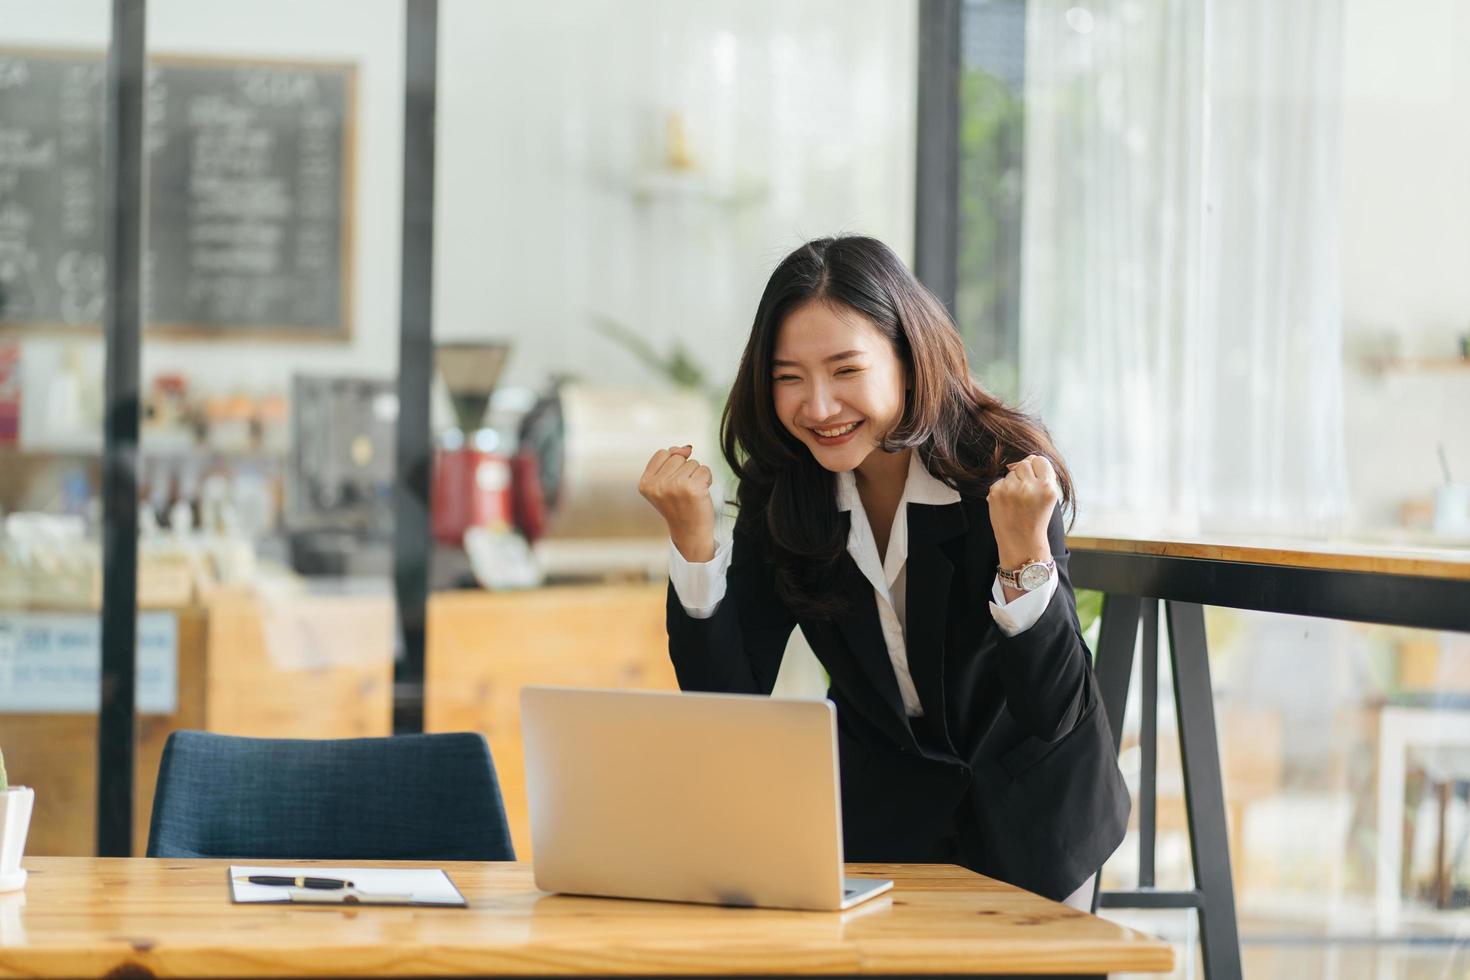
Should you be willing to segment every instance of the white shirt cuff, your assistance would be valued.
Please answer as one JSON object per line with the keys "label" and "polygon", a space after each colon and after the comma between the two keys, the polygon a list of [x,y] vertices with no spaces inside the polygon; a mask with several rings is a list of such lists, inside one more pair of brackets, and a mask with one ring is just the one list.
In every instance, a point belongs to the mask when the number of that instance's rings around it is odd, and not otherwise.
{"label": "white shirt cuff", "polygon": [[675,593],[687,615],[695,619],[707,619],[714,615],[726,592],[726,574],[733,546],[728,542],[719,545],[713,559],[703,563],[693,563],[686,560],[671,541],[670,546],[669,574]]}
{"label": "white shirt cuff", "polygon": [[1033,626],[1042,616],[1057,588],[1057,577],[1054,573],[1042,588],[1026,593],[1007,603],[1001,582],[997,576],[993,581],[990,611],[996,623],[1007,636],[1013,637]]}

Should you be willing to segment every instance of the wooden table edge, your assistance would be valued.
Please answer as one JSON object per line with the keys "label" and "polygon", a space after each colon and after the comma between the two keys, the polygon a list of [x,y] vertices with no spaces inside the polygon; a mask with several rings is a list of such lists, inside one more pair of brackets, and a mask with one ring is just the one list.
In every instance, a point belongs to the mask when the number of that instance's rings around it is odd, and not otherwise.
{"label": "wooden table edge", "polygon": [[1237,563],[1449,579],[1470,581],[1470,557],[1460,558],[1461,552],[1407,551],[1366,549],[1361,552],[1307,548],[1287,544],[1239,544],[1196,541],[1142,539],[1078,535],[1067,537],[1069,551],[1115,555],[1184,558]]}

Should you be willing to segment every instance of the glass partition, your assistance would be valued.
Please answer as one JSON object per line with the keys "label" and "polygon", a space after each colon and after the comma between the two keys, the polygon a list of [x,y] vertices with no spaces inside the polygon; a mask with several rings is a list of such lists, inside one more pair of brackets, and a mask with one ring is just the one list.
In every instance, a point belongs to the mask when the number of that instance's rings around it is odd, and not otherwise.
{"label": "glass partition", "polygon": [[[396,627],[392,584],[393,492],[397,397],[404,84],[404,4],[395,1],[250,4],[156,1],[149,4],[148,148],[150,201],[142,365],[140,584],[164,569],[178,569],[172,593],[140,591],[139,608],[179,611],[181,694],[189,726],[233,735],[324,738],[390,734]],[[142,797],[153,787],[158,745],[185,719],[140,715],[137,786]]]}
{"label": "glass partition", "polygon": [[[100,646],[101,557],[99,485],[103,419],[100,250],[103,216],[101,171],[104,75],[102,59],[110,32],[110,4],[99,2],[48,3],[7,0],[0,2],[0,741],[10,784],[35,790],[27,854],[91,853],[95,847]],[[176,702],[168,623],[141,623],[139,704],[153,713],[170,712]]]}

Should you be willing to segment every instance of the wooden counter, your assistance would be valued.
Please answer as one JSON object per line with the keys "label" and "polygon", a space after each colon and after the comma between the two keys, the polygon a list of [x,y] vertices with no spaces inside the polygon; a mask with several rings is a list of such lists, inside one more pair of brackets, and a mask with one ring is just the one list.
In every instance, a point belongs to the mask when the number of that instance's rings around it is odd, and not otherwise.
{"label": "wooden counter", "polygon": [[519,708],[522,687],[541,684],[590,687],[677,690],[677,682],[668,656],[665,626],[665,584],[640,584],[550,588],[517,593],[453,592],[433,594],[428,608],[425,731],[474,731],[484,733],[490,742],[517,856],[523,860],[531,857]]}
{"label": "wooden counter", "polygon": [[[208,596],[203,605],[171,611],[178,619],[178,708],[173,715],[140,714],[134,812],[134,854],[144,854],[159,761],[168,735],[180,727],[254,737],[335,738],[379,736],[391,734],[394,636],[394,613],[391,595],[330,596],[226,590]],[[428,604],[426,730],[483,732],[491,743],[518,855],[530,857],[520,734],[519,690],[527,684],[673,689],[677,686],[667,656],[663,584],[557,587],[509,594],[474,591],[435,593]],[[31,855],[95,854],[97,717],[88,713],[0,713],[0,748],[5,751],[11,782],[38,790],[27,851]]]}
{"label": "wooden counter", "polygon": [[[204,729],[225,734],[286,737],[356,737],[391,733],[393,618],[391,599],[372,597],[261,596],[242,591],[217,593],[200,606],[165,611],[178,618],[178,694],[175,714],[139,714],[132,845],[136,855],[145,852],[155,781],[168,734],[180,728]],[[5,749],[11,782],[36,788],[35,808],[26,850],[31,855],[95,854],[97,717],[90,713],[0,713],[0,748]],[[98,615],[81,609],[74,615]]]}
{"label": "wooden counter", "polygon": [[[95,853],[98,738],[96,713],[39,713],[0,713],[0,750],[4,751],[11,784],[31,786],[37,790],[26,848],[27,855]],[[208,696],[206,691],[205,656],[207,622],[203,610],[192,608],[167,611],[177,619],[178,663],[177,707],[173,715],[140,714],[136,736],[136,770],[140,775],[133,810],[137,854],[143,852],[151,812],[154,781],[168,733],[179,728],[200,728],[206,725]],[[76,611],[77,615],[97,616],[95,611]]]}
{"label": "wooden counter", "polygon": [[849,873],[894,878],[895,890],[845,913],[775,911],[558,896],[536,891],[528,864],[454,863],[443,865],[469,902],[468,910],[230,904],[223,861],[73,858],[30,858],[31,880],[23,892],[0,896],[0,976],[62,977],[579,976],[1034,974],[1091,975],[1117,971],[1164,972],[1174,967],[1171,945],[953,866],[853,865]]}

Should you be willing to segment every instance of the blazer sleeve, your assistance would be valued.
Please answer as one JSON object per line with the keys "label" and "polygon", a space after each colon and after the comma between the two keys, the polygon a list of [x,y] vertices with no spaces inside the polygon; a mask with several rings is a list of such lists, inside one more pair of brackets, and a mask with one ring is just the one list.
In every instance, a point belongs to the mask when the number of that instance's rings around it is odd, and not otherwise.
{"label": "blazer sleeve", "polygon": [[671,583],[667,595],[667,626],[670,654],[680,687],[687,691],[769,694],[773,688],[788,639],[796,619],[776,594],[772,570],[754,534],[737,523],[724,598],[710,618],[696,619],[686,613]]}
{"label": "blazer sleeve", "polygon": [[1033,735],[1050,742],[1068,733],[1090,705],[1095,688],[1090,679],[1092,657],[1082,638],[1068,568],[1069,558],[1061,512],[1057,507],[1048,528],[1049,547],[1056,564],[1057,588],[1037,623],[1012,637],[999,630],[1000,674],[1012,717]]}

